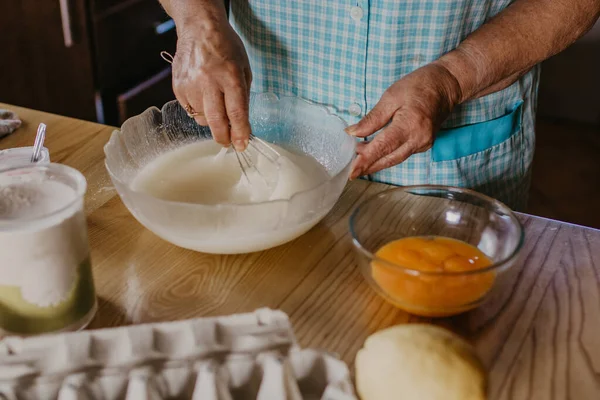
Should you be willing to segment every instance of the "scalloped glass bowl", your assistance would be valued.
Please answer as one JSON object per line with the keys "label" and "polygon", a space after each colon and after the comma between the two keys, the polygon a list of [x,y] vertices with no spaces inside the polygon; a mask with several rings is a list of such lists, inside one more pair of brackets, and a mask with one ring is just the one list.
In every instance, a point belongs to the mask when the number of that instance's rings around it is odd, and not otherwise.
{"label": "scalloped glass bowl", "polygon": [[224,204],[212,205],[194,204],[162,200],[132,189],[131,183],[142,168],[161,154],[195,141],[212,140],[210,130],[195,123],[175,100],[165,104],[161,111],[156,106],[124,122],[120,130],[115,130],[104,149],[106,168],[124,204],[139,222],[160,237],[180,247],[202,252],[220,254],[235,254],[264,250],[290,241],[304,234],[320,221],[332,208],[341,194],[349,176],[350,164],[355,153],[355,140],[344,132],[345,121],[331,114],[325,108],[295,97],[277,97],[271,93],[251,95],[250,106],[250,120],[253,132],[256,136],[295,152],[312,156],[324,166],[330,178],[319,186],[296,194],[288,200],[279,200],[248,204]]}

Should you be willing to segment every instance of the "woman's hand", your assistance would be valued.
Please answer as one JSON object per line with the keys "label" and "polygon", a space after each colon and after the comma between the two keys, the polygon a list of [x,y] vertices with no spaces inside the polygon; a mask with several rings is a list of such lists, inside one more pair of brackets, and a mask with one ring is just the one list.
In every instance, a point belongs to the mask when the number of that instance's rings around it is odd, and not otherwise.
{"label": "woman's hand", "polygon": [[384,128],[372,141],[358,144],[357,151],[358,155],[354,161],[351,173],[351,179],[370,174],[401,163],[413,154],[425,151],[432,147],[435,133],[461,98],[460,86],[454,76],[444,67],[436,63],[432,63],[418,69],[399,80],[390,87],[371,111],[358,123],[345,129],[349,134],[358,137],[366,137]]}
{"label": "woman's hand", "polygon": [[251,131],[248,114],[249,94],[252,77],[247,54],[239,37],[231,27],[226,19],[207,25],[204,21],[178,29],[179,36],[176,54],[173,63],[173,90],[182,107],[190,106],[198,115],[194,118],[199,124],[210,127],[215,140],[222,145],[227,146],[231,144],[239,151],[244,150],[247,146]]}

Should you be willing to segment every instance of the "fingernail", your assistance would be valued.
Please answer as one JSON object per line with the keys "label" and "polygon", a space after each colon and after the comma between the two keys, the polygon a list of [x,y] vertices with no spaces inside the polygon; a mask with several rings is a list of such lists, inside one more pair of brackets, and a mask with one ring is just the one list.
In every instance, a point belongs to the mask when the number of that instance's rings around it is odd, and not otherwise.
{"label": "fingernail", "polygon": [[248,140],[238,139],[233,142],[233,145],[236,151],[240,152],[244,151],[247,147],[249,143],[249,141]]}
{"label": "fingernail", "polygon": [[357,166],[357,164],[355,162],[354,165],[352,167],[350,175],[350,180],[353,180],[360,176],[363,170],[363,167]]}
{"label": "fingernail", "polygon": [[352,136],[356,136],[356,133],[358,129],[357,125],[352,125],[346,128],[345,127],[345,132],[350,135]]}
{"label": "fingernail", "polygon": [[350,180],[352,180],[356,179],[360,177],[362,173],[362,168],[357,169],[359,170],[354,170],[351,175],[350,178]]}

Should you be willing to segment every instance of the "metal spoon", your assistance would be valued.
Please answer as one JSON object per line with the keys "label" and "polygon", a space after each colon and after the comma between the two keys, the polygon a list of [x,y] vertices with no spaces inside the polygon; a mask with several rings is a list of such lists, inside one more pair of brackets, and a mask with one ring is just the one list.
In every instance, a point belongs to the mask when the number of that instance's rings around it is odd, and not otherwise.
{"label": "metal spoon", "polygon": [[35,140],[34,145],[33,153],[31,159],[31,163],[33,163],[37,162],[40,157],[44,142],[45,138],[46,126],[44,123],[40,123],[39,127],[38,128]]}

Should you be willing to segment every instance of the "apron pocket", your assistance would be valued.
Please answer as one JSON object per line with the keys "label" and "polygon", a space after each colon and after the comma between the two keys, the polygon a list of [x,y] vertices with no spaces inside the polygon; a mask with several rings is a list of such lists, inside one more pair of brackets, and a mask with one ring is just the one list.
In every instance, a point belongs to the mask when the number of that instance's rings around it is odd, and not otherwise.
{"label": "apron pocket", "polygon": [[522,110],[522,101],[510,113],[496,119],[468,126],[450,129],[441,135],[442,141],[432,148],[429,179],[430,184],[467,187],[495,198],[516,210],[523,210],[526,204],[529,185],[529,165],[526,159],[527,147],[521,122]]}
{"label": "apron pocket", "polygon": [[455,128],[440,130],[437,134],[432,149],[432,158],[433,162],[454,160],[474,154],[483,151],[499,144],[507,140],[521,130],[522,114],[522,108],[523,102],[519,101],[508,114],[492,120],[470,125],[463,126]]}

